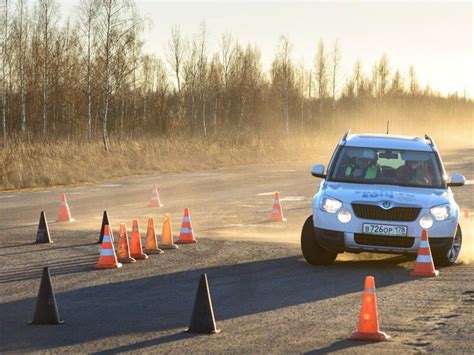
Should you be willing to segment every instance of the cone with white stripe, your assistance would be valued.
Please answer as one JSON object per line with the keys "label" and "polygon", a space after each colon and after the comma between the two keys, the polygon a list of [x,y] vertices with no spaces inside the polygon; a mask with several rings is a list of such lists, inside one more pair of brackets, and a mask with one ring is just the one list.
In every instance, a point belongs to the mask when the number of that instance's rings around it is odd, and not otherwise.
{"label": "cone with white stripe", "polygon": [[150,207],[163,207],[160,200],[158,190],[156,184],[153,185],[151,200],[150,203]]}
{"label": "cone with white stripe", "polygon": [[283,217],[282,207],[280,199],[279,192],[275,192],[273,201],[272,212],[270,218],[271,222],[283,222],[287,220]]}
{"label": "cone with white stripe", "polygon": [[432,256],[428,239],[428,233],[426,229],[423,229],[418,254],[416,261],[415,268],[409,275],[416,276],[436,276],[440,273],[435,268]]}
{"label": "cone with white stripe", "polygon": [[192,227],[190,215],[189,210],[188,208],[185,208],[184,213],[182,224],[180,232],[179,239],[175,243],[180,244],[197,243],[197,240],[195,239]]}
{"label": "cone with white stripe", "polygon": [[117,261],[117,258],[115,252],[114,246],[111,240],[109,232],[109,226],[105,224],[104,229],[104,233],[103,240],[101,246],[99,260],[95,267],[97,269],[101,269],[118,268],[123,267],[121,263]]}

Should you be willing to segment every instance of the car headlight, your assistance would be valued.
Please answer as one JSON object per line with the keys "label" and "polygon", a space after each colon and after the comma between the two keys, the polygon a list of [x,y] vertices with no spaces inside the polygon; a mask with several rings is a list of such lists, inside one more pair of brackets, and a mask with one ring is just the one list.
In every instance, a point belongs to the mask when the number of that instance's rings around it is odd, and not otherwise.
{"label": "car headlight", "polygon": [[451,215],[451,206],[448,204],[444,204],[446,205],[442,205],[436,206],[430,209],[431,214],[435,217],[436,220],[444,220],[448,219]]}
{"label": "car headlight", "polygon": [[426,214],[421,217],[419,222],[421,227],[424,229],[428,229],[432,227],[433,223],[433,219],[430,215]]}
{"label": "car headlight", "polygon": [[341,201],[328,197],[323,197],[320,205],[321,209],[327,212],[332,213],[336,213],[342,206],[343,205]]}
{"label": "car headlight", "polygon": [[347,209],[344,208],[340,209],[337,216],[338,220],[342,223],[347,223],[351,221],[352,215],[350,211]]}

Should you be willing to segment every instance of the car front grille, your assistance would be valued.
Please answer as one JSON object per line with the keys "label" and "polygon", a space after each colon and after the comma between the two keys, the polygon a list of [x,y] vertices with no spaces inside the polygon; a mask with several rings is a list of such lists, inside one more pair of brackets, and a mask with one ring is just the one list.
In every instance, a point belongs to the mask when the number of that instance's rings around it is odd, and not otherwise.
{"label": "car front grille", "polygon": [[394,207],[387,210],[375,205],[371,205],[354,203],[353,202],[352,207],[356,216],[359,218],[376,220],[395,221],[415,221],[417,218],[422,208],[414,207]]}
{"label": "car front grille", "polygon": [[411,237],[390,237],[378,235],[372,235],[355,233],[354,238],[355,242],[360,245],[377,246],[390,247],[405,248],[409,248],[413,246],[415,238]]}

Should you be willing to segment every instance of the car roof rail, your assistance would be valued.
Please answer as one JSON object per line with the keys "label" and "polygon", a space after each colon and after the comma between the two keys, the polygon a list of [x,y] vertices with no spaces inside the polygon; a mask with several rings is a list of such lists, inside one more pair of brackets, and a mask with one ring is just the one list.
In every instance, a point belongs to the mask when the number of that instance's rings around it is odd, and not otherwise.
{"label": "car roof rail", "polygon": [[426,134],[425,134],[424,138],[426,139],[424,140],[428,140],[430,145],[432,146],[436,146],[435,145],[434,141],[430,135]]}
{"label": "car roof rail", "polygon": [[351,133],[351,129],[348,129],[343,136],[341,140],[341,142],[347,141],[347,138],[350,133]]}

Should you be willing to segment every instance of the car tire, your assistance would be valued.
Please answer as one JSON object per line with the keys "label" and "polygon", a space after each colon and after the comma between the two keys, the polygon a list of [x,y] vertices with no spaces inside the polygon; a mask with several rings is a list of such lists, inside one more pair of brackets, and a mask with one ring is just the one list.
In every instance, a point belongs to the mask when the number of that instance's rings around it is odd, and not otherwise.
{"label": "car tire", "polygon": [[328,265],[332,263],[337,258],[337,253],[329,251],[323,248],[318,244],[317,239],[315,233],[313,222],[313,217],[312,215],[308,217],[303,226],[301,236],[301,246],[303,255],[307,262],[313,265]]}
{"label": "car tire", "polygon": [[460,226],[458,225],[455,236],[454,236],[452,245],[448,251],[444,253],[433,253],[433,260],[436,266],[451,266],[455,264],[458,257],[460,253],[462,244],[462,232]]}

